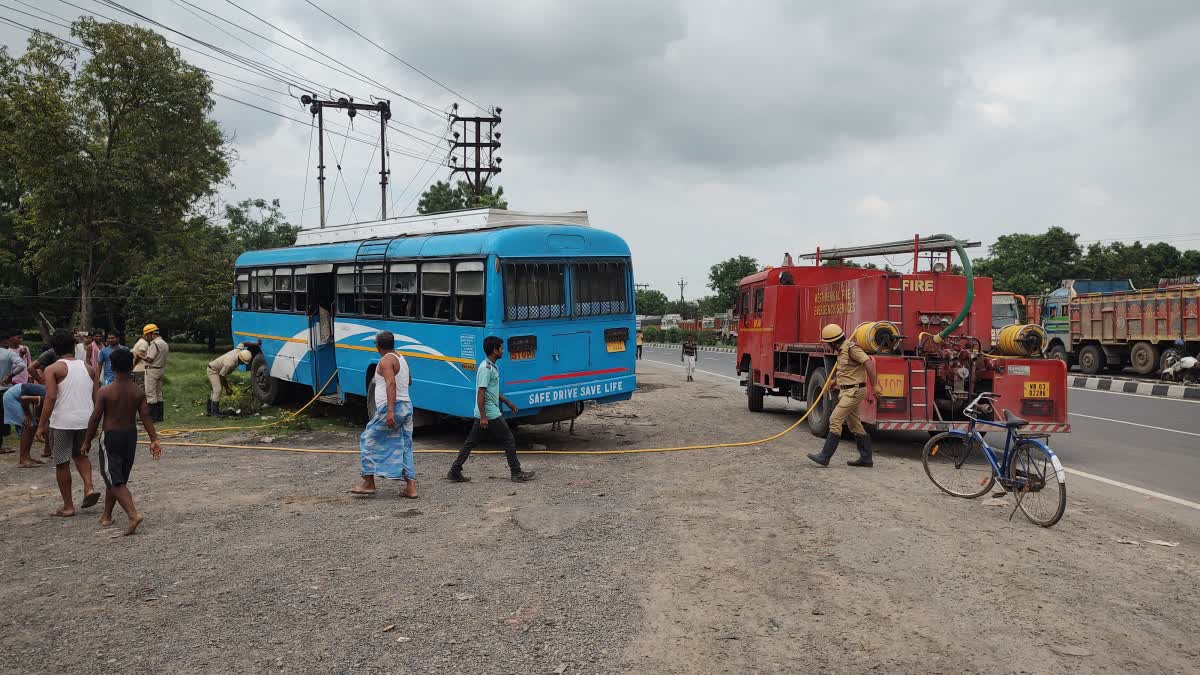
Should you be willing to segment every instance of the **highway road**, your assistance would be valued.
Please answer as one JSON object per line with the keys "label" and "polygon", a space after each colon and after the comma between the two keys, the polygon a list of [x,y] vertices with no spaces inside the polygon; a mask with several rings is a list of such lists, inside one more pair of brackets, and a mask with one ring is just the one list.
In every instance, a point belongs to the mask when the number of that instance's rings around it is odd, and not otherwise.
{"label": "highway road", "polygon": [[[1069,404],[1072,433],[1055,435],[1050,443],[1070,472],[1086,480],[1102,482],[1127,490],[1158,493],[1150,496],[1171,497],[1195,503],[1200,509],[1200,402],[1193,402],[1071,388]],[[701,351],[698,370],[727,379],[731,387],[737,385],[734,354]],[[882,433],[877,436],[876,447],[880,451],[912,456],[920,435]],[[644,359],[672,366],[681,366],[678,349],[645,347]],[[783,409],[783,399],[767,398],[768,408]]]}

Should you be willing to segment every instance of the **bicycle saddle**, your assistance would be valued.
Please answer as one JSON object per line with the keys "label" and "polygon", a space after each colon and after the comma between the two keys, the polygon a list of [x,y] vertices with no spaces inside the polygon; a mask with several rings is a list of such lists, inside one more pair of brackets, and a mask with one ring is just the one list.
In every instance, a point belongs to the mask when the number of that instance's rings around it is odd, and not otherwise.
{"label": "bicycle saddle", "polygon": [[1011,413],[1008,409],[1004,409],[1005,424],[1007,428],[1014,429],[1020,428],[1027,425],[1028,421]]}

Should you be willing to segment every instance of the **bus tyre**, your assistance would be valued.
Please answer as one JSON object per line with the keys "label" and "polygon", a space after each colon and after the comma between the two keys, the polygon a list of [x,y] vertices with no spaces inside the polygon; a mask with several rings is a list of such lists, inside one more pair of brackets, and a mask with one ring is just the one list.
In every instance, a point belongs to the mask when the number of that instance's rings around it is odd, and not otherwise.
{"label": "bus tyre", "polygon": [[368,385],[365,400],[364,410],[366,415],[366,420],[369,421],[374,418],[376,413],[375,400],[375,394],[376,388],[373,376]]}
{"label": "bus tyre", "polygon": [[754,383],[750,378],[750,374],[748,374],[748,379],[746,392],[747,396],[748,410],[751,412],[761,412],[764,408],[764,389]]}
{"label": "bus tyre", "polygon": [[808,411],[807,423],[813,435],[822,438],[826,437],[829,431],[829,418],[834,403],[832,397],[827,393],[823,399],[818,398],[825,385],[827,376],[824,367],[818,367],[809,376],[807,382],[807,393],[806,397],[809,413]]}
{"label": "bus tyre", "polygon": [[1132,348],[1130,354],[1130,360],[1133,370],[1140,375],[1148,375],[1155,371],[1158,365],[1159,356],[1157,347],[1148,342],[1138,342]]}
{"label": "bus tyre", "polygon": [[268,405],[274,405],[279,398],[280,386],[280,380],[270,375],[270,368],[265,357],[260,352],[253,359],[250,365],[251,382],[254,395],[262,403]]}
{"label": "bus tyre", "polygon": [[1095,375],[1101,372],[1105,368],[1106,362],[1106,357],[1102,348],[1097,345],[1087,345],[1080,350],[1078,358],[1079,365],[1082,372],[1088,375]]}
{"label": "bus tyre", "polygon": [[1060,360],[1066,364],[1069,370],[1071,364],[1069,354],[1063,345],[1059,344],[1055,344],[1047,350],[1046,354],[1047,358]]}

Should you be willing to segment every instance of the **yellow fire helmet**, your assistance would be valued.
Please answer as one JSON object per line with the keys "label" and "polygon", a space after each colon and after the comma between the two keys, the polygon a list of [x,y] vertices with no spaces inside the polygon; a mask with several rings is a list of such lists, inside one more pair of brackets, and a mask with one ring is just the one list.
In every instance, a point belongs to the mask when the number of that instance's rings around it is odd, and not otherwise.
{"label": "yellow fire helmet", "polygon": [[844,337],[844,331],[839,325],[831,323],[825,326],[822,330],[822,340],[825,342],[834,342]]}
{"label": "yellow fire helmet", "polygon": [[143,335],[151,334],[152,333],[159,332],[158,326],[152,323],[144,326],[143,331]]}
{"label": "yellow fire helmet", "polygon": [[251,361],[253,356],[251,351],[247,350],[239,350],[238,357],[241,362],[248,365]]}

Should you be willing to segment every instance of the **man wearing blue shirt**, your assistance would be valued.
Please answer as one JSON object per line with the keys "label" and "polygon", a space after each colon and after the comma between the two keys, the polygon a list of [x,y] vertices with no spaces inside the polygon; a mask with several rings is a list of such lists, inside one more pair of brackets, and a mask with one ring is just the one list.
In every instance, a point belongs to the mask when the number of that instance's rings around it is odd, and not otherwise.
{"label": "man wearing blue shirt", "polygon": [[114,381],[114,376],[111,365],[111,356],[114,351],[127,348],[119,343],[119,336],[113,332],[107,333],[107,344],[100,351],[98,357],[98,361],[102,366],[102,385],[106,386]]}
{"label": "man wearing blue shirt", "polygon": [[506,405],[515,413],[519,408],[499,392],[500,377],[496,363],[503,355],[503,339],[489,335],[482,344],[486,357],[477,367],[476,391],[473,425],[463,446],[452,465],[447,478],[454,482],[466,482],[471,479],[463,474],[463,466],[476,446],[482,433],[486,432],[502,444],[513,482],[525,482],[535,477],[535,472],[522,470],[516,453],[514,437],[501,413],[501,404]]}

